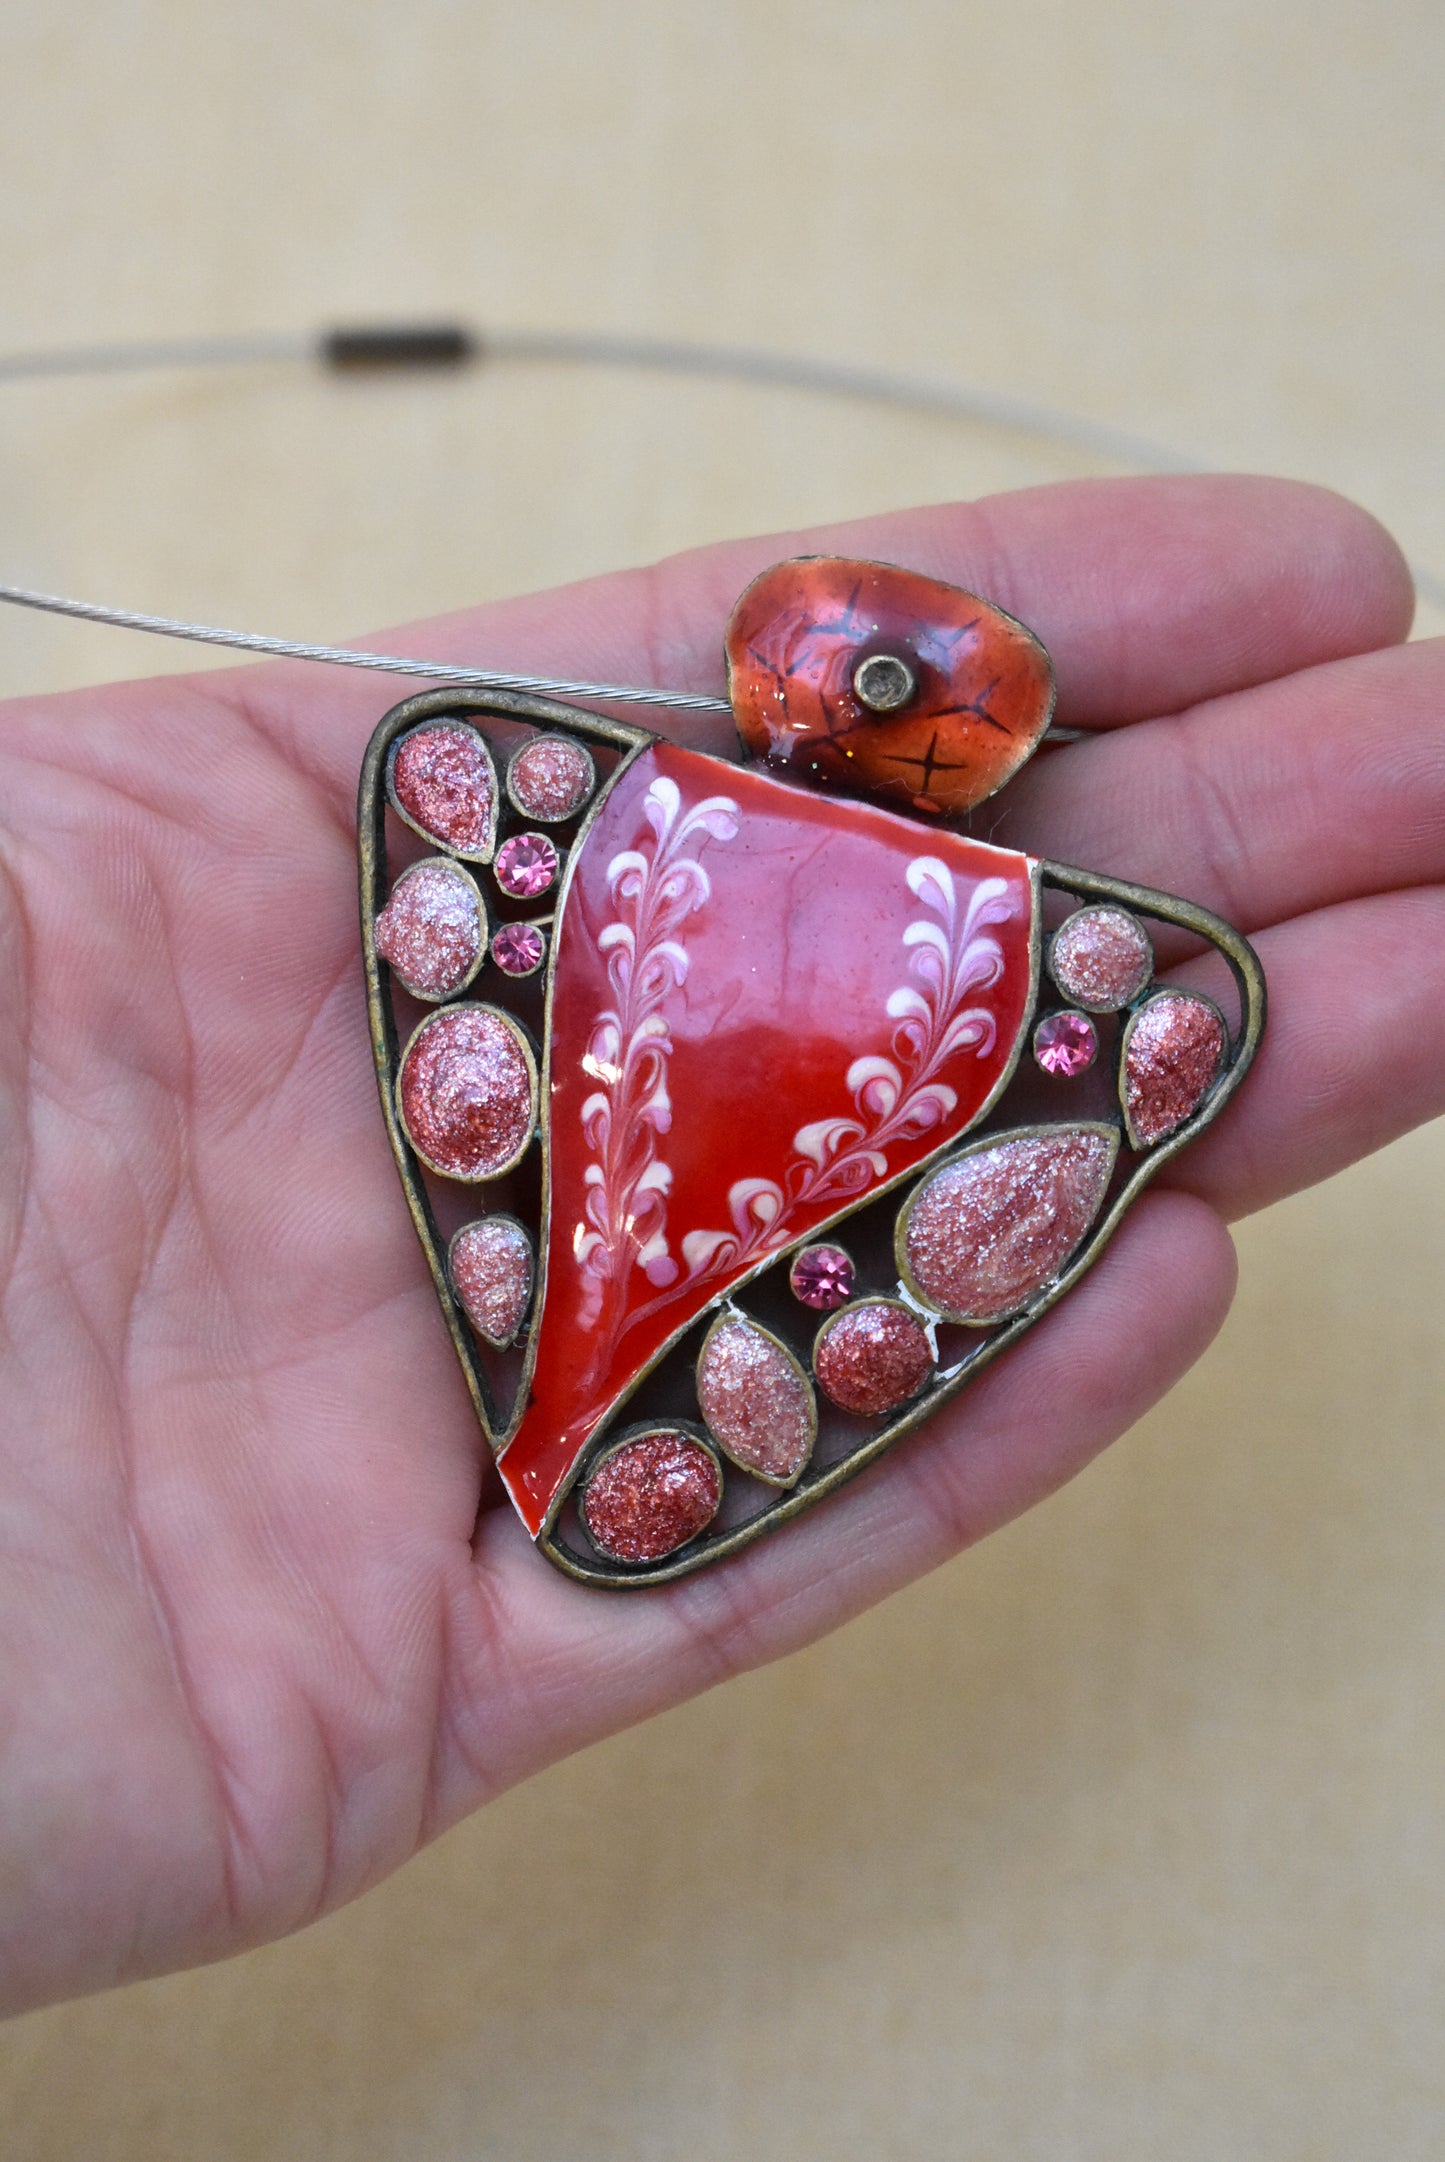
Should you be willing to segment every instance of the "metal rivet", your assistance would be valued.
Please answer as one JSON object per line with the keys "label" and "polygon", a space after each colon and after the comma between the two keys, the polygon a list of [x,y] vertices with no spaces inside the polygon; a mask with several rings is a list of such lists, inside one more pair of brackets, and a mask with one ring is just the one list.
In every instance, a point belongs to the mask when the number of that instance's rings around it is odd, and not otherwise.
{"label": "metal rivet", "polygon": [[886,713],[895,711],[907,704],[915,697],[918,686],[914,668],[901,656],[889,653],[876,653],[861,660],[853,673],[853,689],[861,704],[873,712]]}

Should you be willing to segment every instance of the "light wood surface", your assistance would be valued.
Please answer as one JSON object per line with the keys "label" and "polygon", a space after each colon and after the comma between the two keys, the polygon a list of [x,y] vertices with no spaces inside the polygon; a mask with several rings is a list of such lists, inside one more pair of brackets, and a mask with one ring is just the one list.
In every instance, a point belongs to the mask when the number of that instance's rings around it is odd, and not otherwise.
{"label": "light wood surface", "polygon": [[[472,2156],[1018,2162],[1434,2162],[1445,2149],[1445,1347],[1445,1145],[1436,1129],[1243,1228],[1241,1300],[1204,1365],[1100,1465],[1031,1518],[826,1644],[558,1768],[470,1823],[344,1915],[228,1966],[29,2017],[0,2034],[0,2120],[13,2162],[459,2162]],[[358,314],[460,311],[486,320],[717,336],[958,376],[1135,428],[1206,462],[1312,476],[1358,494],[1424,562],[1445,568],[1440,416],[1443,18],[1436,0],[1303,4],[788,0],[635,0],[626,5],[264,0],[226,11],[148,0],[78,10],[13,0],[0,21],[2,343],[293,326]],[[1036,443],[834,403],[700,385],[507,369],[450,384],[334,387],[295,373],[0,392],[1,577],[326,639],[716,537],[1085,470]],[[39,689],[191,662],[110,634],[18,618],[0,623],[0,689]]]}

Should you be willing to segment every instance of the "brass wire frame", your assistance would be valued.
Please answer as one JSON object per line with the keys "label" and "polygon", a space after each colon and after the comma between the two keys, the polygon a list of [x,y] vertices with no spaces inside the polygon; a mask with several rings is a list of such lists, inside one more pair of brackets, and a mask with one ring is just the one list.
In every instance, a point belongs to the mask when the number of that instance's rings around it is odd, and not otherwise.
{"label": "brass wire frame", "polygon": [[[1256,1055],[1267,1017],[1263,968],[1248,941],[1213,912],[1157,890],[1042,860],[1033,869],[1034,909],[1029,1014],[1037,1008],[1042,954],[1041,887],[1051,887],[1082,900],[1114,903],[1174,926],[1219,951],[1234,977],[1242,1018],[1226,1064],[1196,1112],[1137,1162],[1069,1264],[1038,1299],[924,1391],[899,1417],[809,1478],[807,1473],[746,1521],[700,1539],[659,1563],[639,1568],[589,1562],[560,1542],[555,1527],[565,1503],[599,1458],[594,1446],[585,1448],[550,1510],[536,1544],[547,1558],[575,1580],[610,1590],[672,1582],[744,1548],[860,1474],[1033,1326],[1099,1259],[1136,1196],[1160,1168],[1211,1124],[1240,1085]],[[531,1321],[512,1417],[498,1421],[478,1352],[447,1272],[447,1250],[396,1107],[397,1031],[375,947],[374,919],[386,900],[385,777],[390,747],[403,731],[427,719],[479,715],[565,730],[623,753],[591,802],[570,845],[554,917],[560,925],[580,847],[619,775],[656,739],[647,731],[528,693],[460,688],[422,693],[395,706],[377,725],[363,763],[359,796],[358,839],[362,939],[370,1031],[384,1118],[408,1205],[480,1426],[494,1450],[504,1448],[527,1403],[545,1297],[550,1221],[547,1076],[550,1064],[554,973],[548,966],[537,1133],[542,1145],[540,1222]],[[921,1178],[964,1137],[953,1135],[935,1151],[763,1261],[719,1296],[714,1312],[754,1278],[779,1265],[906,1181]],[[639,1386],[701,1317],[695,1316],[668,1337],[598,1424],[604,1432]],[[1014,1075],[1032,1029],[1024,1025],[999,1081],[966,1130],[974,1137]]]}

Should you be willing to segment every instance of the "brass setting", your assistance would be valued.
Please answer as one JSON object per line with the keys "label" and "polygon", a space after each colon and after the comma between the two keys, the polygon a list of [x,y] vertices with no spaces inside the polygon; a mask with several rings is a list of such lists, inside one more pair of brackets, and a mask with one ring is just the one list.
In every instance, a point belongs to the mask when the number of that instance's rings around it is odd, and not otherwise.
{"label": "brass setting", "polygon": [[915,668],[901,655],[889,652],[879,652],[867,656],[857,664],[852,677],[853,690],[860,703],[870,711],[879,714],[888,714],[899,710],[911,702],[917,694],[918,682]]}
{"label": "brass setting", "polygon": [[[1054,964],[1055,949],[1061,936],[1082,916],[1102,913],[1111,906],[1114,913],[1119,913],[1119,904],[1096,904],[1073,912],[1055,931],[1049,941],[1047,964],[1049,976],[1067,1004],[1093,1016],[1109,1014],[1120,1010],[1117,1006],[1100,1005],[1077,996],[1059,980]],[[1149,953],[1149,971],[1144,980],[1139,996],[1153,980],[1155,966],[1152,942],[1142,924],[1135,923]]]}
{"label": "brass setting", "polygon": [[1086,1065],[1079,1071],[1086,1071],[1097,1063],[1099,1047],[1097,1030],[1093,1027],[1093,1019],[1088,1010],[1081,1007],[1067,1006],[1037,1016],[1030,1033],[1031,1052],[1035,1063],[1043,1071],[1049,1071],[1040,1053],[1039,1038],[1041,1031],[1050,1023],[1061,1020],[1080,1020],[1090,1027],[1094,1035],[1094,1048]]}
{"label": "brass setting", "polygon": [[518,800],[513,784],[513,770],[521,753],[540,743],[558,739],[556,731],[531,737],[515,748],[508,759],[505,783],[506,801],[519,818],[540,825],[563,825],[583,816],[595,798],[598,782],[596,765],[586,748],[570,730],[562,738],[570,748],[579,751],[589,760],[591,775],[586,794],[576,809],[557,818],[545,817],[533,809],[529,809]]}
{"label": "brass setting", "polygon": [[855,1258],[849,1249],[840,1242],[831,1238],[819,1238],[811,1234],[792,1252],[789,1268],[789,1284],[795,1298],[806,1307],[808,1302],[801,1298],[793,1281],[793,1276],[799,1265],[810,1254],[816,1251],[840,1253],[852,1269],[855,1283],[858,1272]]}
{"label": "brass setting", "polygon": [[[725,1477],[719,1451],[701,1425],[690,1418],[648,1420],[629,1427],[594,1458],[581,1485],[578,1497],[578,1511],[585,1530],[599,1553],[612,1562],[612,1566],[634,1571],[649,1566],[615,1562],[593,1532],[587,1517],[587,1495],[592,1482],[610,1459],[631,1444],[656,1436],[682,1435],[702,1448],[711,1459],[717,1471],[720,1508],[725,1486]],[[697,1545],[698,1540],[707,1536],[705,1528],[653,1567],[667,1567],[677,1554]]]}
{"label": "brass setting", "polygon": [[[553,919],[549,917],[540,922],[534,922],[527,919],[513,919],[495,926],[488,947],[488,954],[501,976],[508,982],[526,982],[545,970],[550,956],[550,930]],[[491,945],[499,932],[511,928],[535,929],[541,934],[542,948],[536,963],[524,970],[506,969],[491,951]]]}
{"label": "brass setting", "polygon": [[[811,1357],[815,1381],[817,1373],[817,1355],[831,1331],[852,1313],[860,1309],[887,1306],[903,1312],[910,1320],[924,1329],[934,1354],[936,1372],[937,1350],[934,1332],[937,1310],[925,1302],[881,1292],[874,1293],[864,1292],[853,1297],[844,1305],[826,1316],[814,1334]],[[921,1395],[928,1391],[930,1384],[925,1380],[916,1394]],[[817,1385],[824,1395],[829,1394],[819,1381]]]}

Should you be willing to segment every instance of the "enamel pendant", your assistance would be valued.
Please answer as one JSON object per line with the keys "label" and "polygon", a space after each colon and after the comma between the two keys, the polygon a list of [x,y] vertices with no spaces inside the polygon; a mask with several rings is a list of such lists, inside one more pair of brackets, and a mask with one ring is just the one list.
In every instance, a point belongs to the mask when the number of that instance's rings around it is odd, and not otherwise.
{"label": "enamel pendant", "polygon": [[[730,764],[575,708],[516,693],[428,692],[389,712],[367,750],[360,795],[361,904],[370,1018],[382,1103],[403,1184],[475,1407],[513,1505],[548,1559],[587,1583],[623,1587],[676,1579],[780,1525],[874,1460],[1036,1322],[1095,1261],[1145,1182],[1216,1116],[1246,1073],[1264,1027],[1264,978],[1250,945],[1216,917],[1171,897],[983,843],[948,825],[1005,784],[1046,735],[1054,706],[1048,657],[1024,627],[973,595],[891,566],[818,558],[775,565],[745,592],[727,629],[729,693],[750,764]],[[1156,939],[1199,980],[1200,988],[1156,976]]]}

